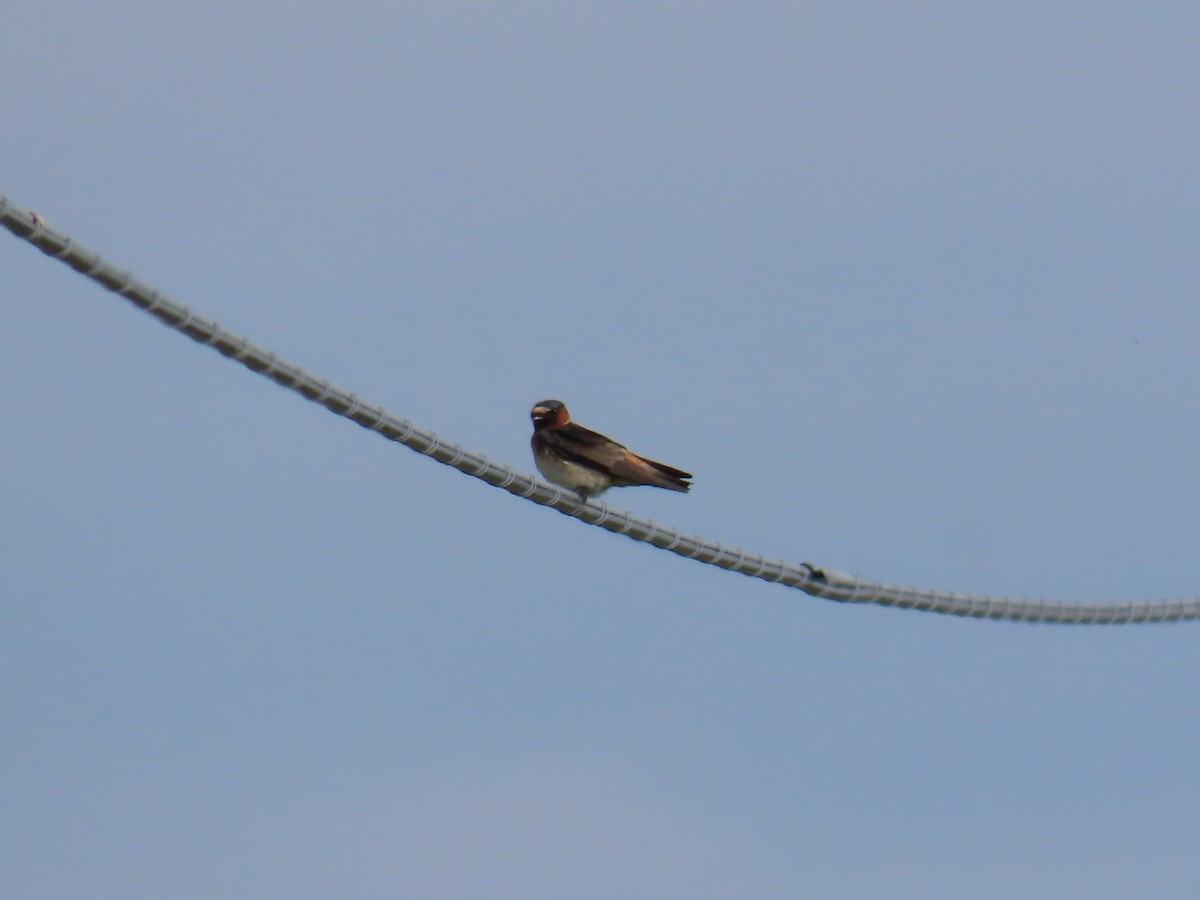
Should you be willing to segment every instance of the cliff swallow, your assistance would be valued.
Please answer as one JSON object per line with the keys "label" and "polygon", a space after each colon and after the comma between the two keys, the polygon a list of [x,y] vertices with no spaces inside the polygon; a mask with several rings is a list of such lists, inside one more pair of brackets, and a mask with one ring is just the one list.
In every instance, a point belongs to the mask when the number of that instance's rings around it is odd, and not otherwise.
{"label": "cliff swallow", "polygon": [[534,428],[531,444],[537,468],[548,481],[576,492],[583,501],[612,487],[646,485],[686,493],[690,488],[691,474],[635,454],[617,442],[572,422],[565,404],[556,400],[542,400],[530,410]]}

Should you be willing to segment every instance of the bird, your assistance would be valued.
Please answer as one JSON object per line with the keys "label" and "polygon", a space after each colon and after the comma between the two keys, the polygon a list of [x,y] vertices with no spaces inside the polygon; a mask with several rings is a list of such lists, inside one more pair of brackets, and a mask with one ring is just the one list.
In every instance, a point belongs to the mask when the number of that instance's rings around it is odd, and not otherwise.
{"label": "bird", "polygon": [[548,481],[574,491],[583,502],[613,487],[645,485],[680,492],[689,492],[692,474],[640,456],[613,440],[573,422],[565,404],[557,400],[541,400],[533,406],[530,413],[534,428],[531,443],[536,467]]}

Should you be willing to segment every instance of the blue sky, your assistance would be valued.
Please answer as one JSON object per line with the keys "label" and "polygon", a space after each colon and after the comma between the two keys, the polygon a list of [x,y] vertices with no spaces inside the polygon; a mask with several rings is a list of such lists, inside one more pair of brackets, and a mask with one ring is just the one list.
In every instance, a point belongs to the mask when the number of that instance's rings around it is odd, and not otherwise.
{"label": "blue sky", "polygon": [[[1195,3],[344,4],[323,11],[280,4],[66,4],[9,10],[1,192],[201,312],[427,429],[530,471],[528,406],[558,396],[583,422],[696,475],[691,495],[633,489],[608,495],[612,505],[736,546],[902,584],[1056,600],[1160,599],[1200,593],[1195,569],[1200,155]],[[184,340],[18,240],[0,235],[5,325],[0,331],[0,503],[0,894],[25,897],[1064,897],[1190,896],[1199,877],[1195,625],[1072,629],[971,621],[833,604],[682,560],[516,500],[360,430]]]}

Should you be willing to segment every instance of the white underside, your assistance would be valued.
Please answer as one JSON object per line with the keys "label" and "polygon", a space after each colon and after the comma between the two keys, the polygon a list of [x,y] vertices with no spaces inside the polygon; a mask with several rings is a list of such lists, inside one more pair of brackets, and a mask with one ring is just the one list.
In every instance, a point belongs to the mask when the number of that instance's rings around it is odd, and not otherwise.
{"label": "white underside", "polygon": [[610,477],[593,469],[571,462],[563,461],[549,453],[540,453],[535,456],[535,464],[543,476],[550,482],[577,492],[582,489],[590,496],[596,496],[612,486],[612,481]]}

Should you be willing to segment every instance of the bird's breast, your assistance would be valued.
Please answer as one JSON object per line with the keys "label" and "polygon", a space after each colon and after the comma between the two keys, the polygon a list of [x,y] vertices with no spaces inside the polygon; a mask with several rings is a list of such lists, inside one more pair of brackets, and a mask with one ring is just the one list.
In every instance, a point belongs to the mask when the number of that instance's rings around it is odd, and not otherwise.
{"label": "bird's breast", "polygon": [[562,458],[551,449],[535,444],[534,451],[535,463],[539,471],[548,481],[574,491],[584,490],[590,496],[596,495],[612,486],[613,482],[612,477],[603,472]]}

